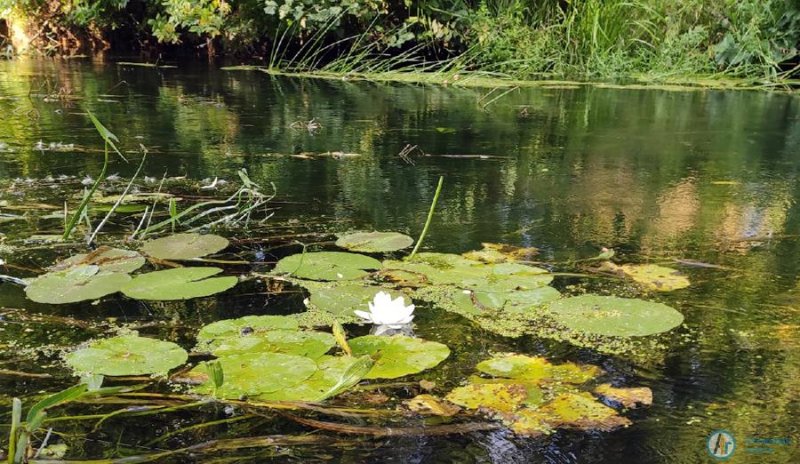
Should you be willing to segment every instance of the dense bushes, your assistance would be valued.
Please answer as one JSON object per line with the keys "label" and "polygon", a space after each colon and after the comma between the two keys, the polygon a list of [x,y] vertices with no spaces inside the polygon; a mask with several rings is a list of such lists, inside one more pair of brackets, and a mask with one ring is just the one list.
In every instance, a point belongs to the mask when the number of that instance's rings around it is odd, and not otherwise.
{"label": "dense bushes", "polygon": [[276,66],[280,60],[299,51],[314,58],[301,60],[306,67],[318,67],[358,48],[372,57],[404,56],[396,65],[408,64],[411,50],[417,59],[438,60],[460,55],[471,67],[525,78],[546,72],[561,75],[612,76],[639,73],[668,74],[702,74],[723,71],[734,75],[772,78],[797,70],[797,50],[800,39],[800,0],[507,0],[60,0],[0,0],[0,16],[14,26],[10,31],[36,31],[36,47],[40,49],[75,46],[80,37],[89,37],[94,45],[123,32],[138,39],[139,44],[179,44],[184,47],[201,46],[202,50],[263,56]]}

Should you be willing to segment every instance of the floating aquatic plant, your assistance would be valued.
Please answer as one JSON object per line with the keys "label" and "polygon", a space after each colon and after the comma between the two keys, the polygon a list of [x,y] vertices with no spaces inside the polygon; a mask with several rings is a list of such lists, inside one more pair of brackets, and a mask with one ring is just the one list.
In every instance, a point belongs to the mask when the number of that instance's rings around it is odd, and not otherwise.
{"label": "floating aquatic plant", "polygon": [[129,335],[100,340],[65,356],[67,363],[77,372],[81,374],[96,374],[110,376],[122,376],[160,374],[165,374],[170,370],[185,363],[188,358],[187,352],[177,345],[171,342],[142,337],[134,335]]}
{"label": "floating aquatic plant", "polygon": [[354,252],[371,253],[381,253],[398,251],[409,247],[415,242],[412,238],[406,235],[395,232],[359,232],[342,235],[337,239],[336,245]]}
{"label": "floating aquatic plant", "polygon": [[384,292],[395,301],[400,297],[404,306],[411,305],[411,299],[399,292],[377,285],[362,284],[354,282],[328,283],[300,282],[300,284],[311,292],[309,303],[313,308],[327,312],[339,318],[344,322],[354,322],[360,320],[355,311],[365,312],[369,310],[369,305],[377,293]]}
{"label": "floating aquatic plant", "polygon": [[131,298],[145,300],[183,300],[208,296],[225,291],[236,285],[238,278],[233,276],[213,277],[224,270],[212,267],[200,267],[188,268],[184,267],[157,271],[139,275],[123,285],[120,289],[125,295]]}
{"label": "floating aquatic plant", "polygon": [[516,354],[511,353],[494,357],[480,363],[475,367],[481,372],[497,377],[502,377],[536,383],[549,382],[561,382],[577,384],[582,384],[596,377],[603,372],[599,367],[589,365],[582,366],[572,363],[567,363],[556,365],[549,362],[546,358]]}
{"label": "floating aquatic plant", "polygon": [[59,262],[51,268],[51,270],[58,271],[64,270],[82,265],[96,265],[102,271],[124,273],[130,273],[135,271],[144,265],[146,261],[139,253],[135,251],[113,248],[106,246],[102,246],[89,253],[79,254],[70,257]]}
{"label": "floating aquatic plant", "polygon": [[185,233],[181,233],[145,242],[141,248],[144,253],[155,258],[167,260],[190,260],[216,253],[224,249],[229,245],[229,241],[223,237],[211,234]]}
{"label": "floating aquatic plant", "polygon": [[440,343],[424,340],[403,335],[384,336],[369,335],[349,340],[354,356],[369,355],[377,358],[374,366],[364,378],[371,379],[382,378],[393,379],[421,372],[436,366],[449,356],[450,350],[447,346]]}
{"label": "floating aquatic plant", "polygon": [[446,396],[447,400],[457,405],[462,406],[468,409],[488,409],[493,411],[508,412],[513,411],[521,407],[528,395],[526,388],[524,386],[515,384],[510,385],[501,383],[484,383],[486,384],[470,385],[456,388]]}
{"label": "floating aquatic plant", "polygon": [[511,261],[526,261],[531,259],[540,251],[534,247],[522,248],[504,244],[486,243],[482,243],[483,248],[480,250],[476,250],[464,253],[461,255],[469,259],[489,263],[497,263]]}
{"label": "floating aquatic plant", "polygon": [[317,370],[305,381],[293,388],[280,390],[262,395],[261,398],[266,400],[319,402],[334,396],[351,388],[364,378],[374,365],[374,361],[368,356],[355,357],[351,356],[324,356],[316,360]]}
{"label": "floating aquatic plant", "polygon": [[356,315],[366,321],[376,325],[379,330],[374,334],[379,335],[389,329],[399,329],[411,323],[414,317],[413,314],[415,308],[414,304],[406,305],[402,296],[393,299],[391,295],[385,292],[381,291],[375,294],[373,301],[368,302],[369,310],[368,312],[358,310],[354,311]]}
{"label": "floating aquatic plant", "polygon": [[[205,343],[210,343],[223,340],[227,338],[237,337],[248,334],[259,333],[272,330],[296,330],[300,328],[296,319],[289,316],[282,316],[263,315],[259,316],[246,316],[241,318],[216,321],[201,328],[197,336],[198,342]],[[208,350],[213,349],[208,347],[204,347],[200,350]]]}
{"label": "floating aquatic plant", "polygon": [[622,298],[609,296],[583,295],[553,302],[549,308],[552,317],[558,322],[571,329],[590,334],[620,337],[633,337],[650,335],[668,331],[683,323],[683,314],[664,304],[635,299]]}
{"label": "floating aquatic plant", "polygon": [[[526,289],[530,290],[547,285],[552,281],[552,277],[545,269],[514,263],[507,263],[489,264],[465,258],[461,255],[438,253],[419,253],[414,261],[402,261],[388,260],[383,262],[384,273],[410,285],[452,285],[464,289],[488,291],[495,291]],[[409,276],[416,276],[416,279],[409,281]],[[397,276],[399,270],[404,273]]]}
{"label": "floating aquatic plant", "polygon": [[[232,398],[237,399],[242,397],[257,398],[262,395],[296,387],[309,378],[318,370],[317,365],[314,360],[303,356],[269,352],[255,352],[223,356],[218,359],[224,374],[224,383],[215,389],[208,380],[194,389],[199,393],[208,394],[215,390],[219,398]],[[208,375],[208,367],[204,364],[200,364],[191,371],[196,375]]]}
{"label": "floating aquatic plant", "polygon": [[291,330],[271,330],[267,331],[251,332],[245,331],[238,336],[233,337],[217,338],[211,344],[211,352],[216,356],[226,356],[236,354],[270,352],[297,355],[315,359],[320,357],[329,351],[335,344],[334,337],[329,333],[309,331]]}
{"label": "floating aquatic plant", "polygon": [[614,272],[620,273],[629,278],[642,285],[646,288],[653,291],[666,292],[685,288],[690,286],[690,282],[688,278],[676,270],[662,266],[651,264],[627,264],[618,266],[610,262],[605,262],[601,267],[602,270],[608,270]]}
{"label": "floating aquatic plant", "polygon": [[[607,430],[631,424],[630,420],[619,415],[617,411],[601,403],[588,392],[580,390],[579,386],[601,374],[602,370],[595,366],[581,366],[571,363],[555,365],[544,358],[509,353],[478,363],[478,370],[484,373],[501,377],[488,379],[473,377],[468,385],[456,388],[445,397],[447,401],[469,409],[477,410],[489,417],[499,420],[517,434],[535,436],[548,433],[557,428],[588,430]],[[645,398],[649,389],[641,387],[635,392]]]}
{"label": "floating aquatic plant", "polygon": [[304,279],[327,281],[352,280],[368,276],[367,270],[381,269],[381,262],[371,257],[354,253],[340,252],[308,252],[289,256],[280,260],[277,264],[273,272],[279,274],[286,274],[297,278]]}
{"label": "floating aquatic plant", "polygon": [[640,406],[650,406],[653,402],[653,393],[648,387],[614,387],[608,383],[597,385],[593,392],[612,402],[618,403],[627,408],[636,408]]}
{"label": "floating aquatic plant", "polygon": [[32,280],[25,289],[26,295],[30,300],[41,303],[58,304],[72,303],[81,301],[98,299],[104,296],[118,292],[124,285],[130,281],[131,277],[124,273],[101,271],[98,265],[82,265],[62,271],[49,272]]}

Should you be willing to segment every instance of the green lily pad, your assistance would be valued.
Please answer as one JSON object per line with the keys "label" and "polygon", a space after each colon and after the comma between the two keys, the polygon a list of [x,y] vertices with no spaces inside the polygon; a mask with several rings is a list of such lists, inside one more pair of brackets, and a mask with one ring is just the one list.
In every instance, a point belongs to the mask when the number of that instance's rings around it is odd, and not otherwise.
{"label": "green lily pad", "polygon": [[259,399],[277,401],[294,401],[317,402],[333,396],[354,386],[372,369],[374,362],[367,356],[358,357],[346,356],[324,356],[316,361],[318,368],[311,377],[294,387],[273,392],[262,394]]}
{"label": "green lily pad", "polygon": [[297,355],[314,359],[320,357],[329,351],[335,344],[335,338],[330,334],[321,332],[290,330],[273,330],[245,335],[218,339],[209,344],[212,354],[216,356],[225,356],[236,354],[270,352]]}
{"label": "green lily pad", "polygon": [[121,290],[123,286],[132,279],[126,274],[110,272],[100,272],[99,266],[93,265],[84,265],[68,270],[48,273],[33,279],[25,289],[27,297],[35,302],[53,304],[62,304],[90,300],[94,300]]}
{"label": "green lily pad", "polygon": [[397,261],[389,260],[384,262],[383,266],[390,277],[395,273],[402,273],[402,280],[408,281],[408,275],[416,276],[416,281],[410,281],[409,285],[453,285],[460,288],[491,292],[518,290],[532,290],[549,284],[552,280],[552,276],[544,269],[515,263],[504,263],[490,264],[471,260],[459,255],[436,253],[419,253],[414,261]]}
{"label": "green lily pad", "polygon": [[503,311],[512,313],[516,312],[521,313],[538,310],[543,304],[558,300],[562,296],[555,288],[544,286],[534,290],[497,292],[489,292],[465,290],[454,293],[453,303],[459,306],[465,313],[480,314],[484,312],[498,312]]}
{"label": "green lily pad", "polygon": [[570,362],[558,365],[553,365],[546,358],[514,354],[508,354],[495,357],[477,364],[477,369],[482,372],[493,376],[537,382],[561,382],[577,384],[585,383],[601,374],[602,370],[598,367],[589,365],[582,366]]}
{"label": "green lily pad", "polygon": [[447,346],[440,343],[409,337],[404,335],[384,336],[368,335],[348,340],[354,356],[369,355],[374,359],[377,357],[375,365],[365,378],[370,379],[382,378],[393,379],[421,372],[436,366],[449,356],[450,350]]}
{"label": "green lily pad", "polygon": [[82,265],[95,265],[99,267],[99,271],[115,272],[120,273],[130,273],[138,269],[144,265],[146,261],[138,252],[134,251],[101,246],[97,250],[84,254],[78,254],[58,262],[51,270],[63,270]]}
{"label": "green lily pad", "polygon": [[522,385],[497,383],[484,383],[486,384],[469,385],[452,390],[445,398],[450,402],[469,409],[483,409],[491,411],[504,412],[509,412],[518,409],[526,399],[528,395],[526,388]]}
{"label": "green lily pad", "polygon": [[358,310],[369,312],[368,303],[373,300],[376,294],[382,291],[391,295],[392,300],[402,296],[404,300],[404,305],[410,305],[412,300],[399,292],[388,290],[383,287],[374,285],[361,285],[354,283],[344,283],[331,286],[320,286],[316,289],[309,288],[311,295],[309,301],[316,309],[323,310],[338,316],[346,316],[350,318],[356,317],[354,311]]}
{"label": "green lily pad", "polygon": [[368,274],[366,270],[381,268],[381,263],[373,258],[355,253],[339,252],[313,252],[309,253],[292,255],[279,260],[273,272],[290,275],[302,279],[329,281],[352,280],[364,277]]}
{"label": "green lily pad", "polygon": [[257,334],[262,332],[274,330],[299,330],[297,319],[290,316],[258,315],[260,316],[245,316],[241,318],[216,321],[201,328],[196,338],[200,342],[211,342],[215,340],[242,336],[245,333],[253,333]]}
{"label": "green lily pad", "polygon": [[634,299],[628,299],[608,296],[582,295],[553,302],[550,306],[551,315],[559,323],[571,329],[590,334],[624,337],[646,336],[667,331],[683,323],[683,314],[664,304]]}
{"label": "green lily pad", "polygon": [[228,240],[220,236],[209,234],[203,235],[195,233],[181,233],[145,242],[141,248],[144,253],[155,258],[167,260],[189,260],[216,253],[226,248],[229,244]]}
{"label": "green lily pad", "polygon": [[182,300],[208,296],[225,291],[235,286],[238,281],[237,277],[230,276],[226,277],[207,278],[222,272],[222,269],[210,267],[199,267],[195,268],[177,268],[153,272],[139,275],[122,286],[121,291],[130,298],[145,300]]}
{"label": "green lily pad", "polygon": [[170,370],[185,363],[188,358],[188,353],[175,343],[132,335],[117,337],[101,340],[67,355],[66,362],[77,372],[83,374],[93,374],[111,376],[124,376],[137,375],[164,374]]}
{"label": "green lily pad", "polygon": [[[247,353],[222,357],[218,360],[221,365],[224,376],[224,382],[216,391],[217,397],[227,399],[238,399],[243,396],[252,397],[289,389],[296,387],[311,377],[318,369],[314,360],[300,356],[268,352],[266,353]],[[213,390],[212,384],[209,381],[195,388],[196,392],[203,394],[210,394]],[[206,364],[199,364],[190,374],[195,373],[208,374]]]}
{"label": "green lily pad", "polygon": [[337,246],[356,252],[375,253],[391,252],[401,250],[409,247],[415,242],[412,238],[406,235],[395,232],[360,232],[356,233],[352,233],[341,236],[336,242]]}

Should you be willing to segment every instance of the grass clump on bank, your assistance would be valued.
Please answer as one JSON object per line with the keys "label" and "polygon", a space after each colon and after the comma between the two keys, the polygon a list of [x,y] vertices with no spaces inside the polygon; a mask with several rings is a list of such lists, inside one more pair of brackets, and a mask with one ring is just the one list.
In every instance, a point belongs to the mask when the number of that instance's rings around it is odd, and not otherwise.
{"label": "grass clump on bank", "polygon": [[392,2],[381,0],[358,5],[342,0],[319,2],[288,0],[243,0],[227,2],[204,0],[184,3],[176,0],[133,2],[115,0],[30,3],[0,0],[0,19],[5,22],[9,41],[22,50],[26,38],[34,48],[53,52],[60,49],[135,43],[163,52],[192,50],[206,55],[225,54],[257,58],[264,67],[274,72],[314,72],[347,75],[410,71],[476,72],[519,79],[550,77],[605,79],[643,75],[650,79],[669,80],[679,76],[721,75],[775,84],[797,76],[800,65],[800,4],[795,0],[725,0],[714,2],[699,0],[456,0]]}

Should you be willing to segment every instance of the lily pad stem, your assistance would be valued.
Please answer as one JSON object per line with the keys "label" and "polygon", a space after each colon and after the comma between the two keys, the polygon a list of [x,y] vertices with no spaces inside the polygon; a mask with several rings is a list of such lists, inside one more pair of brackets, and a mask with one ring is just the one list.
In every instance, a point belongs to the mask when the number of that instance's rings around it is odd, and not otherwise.
{"label": "lily pad stem", "polygon": [[426,222],[423,229],[411,254],[409,255],[408,260],[412,260],[416,254],[422,243],[425,237],[428,230],[433,217],[434,212],[438,199],[440,193],[443,185],[444,180],[444,176],[440,176],[438,184],[427,218]]}

